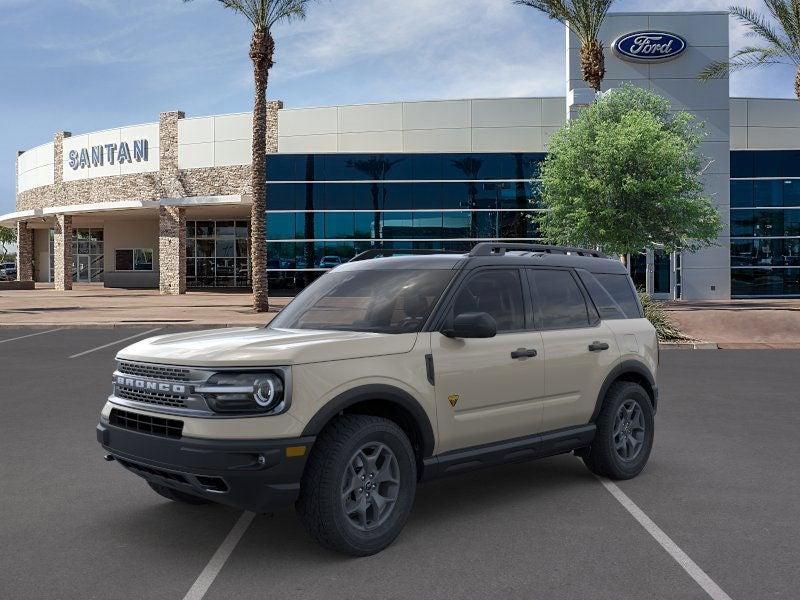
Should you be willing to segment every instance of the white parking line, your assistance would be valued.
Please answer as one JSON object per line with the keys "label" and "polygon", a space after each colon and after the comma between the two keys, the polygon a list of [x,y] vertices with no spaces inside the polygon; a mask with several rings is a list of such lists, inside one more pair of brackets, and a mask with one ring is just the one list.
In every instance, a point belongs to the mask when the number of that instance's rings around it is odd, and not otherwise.
{"label": "white parking line", "polygon": [[115,345],[158,331],[163,328],[156,328],[143,332],[118,340],[85,351],[69,356],[69,359],[73,359]]}
{"label": "white parking line", "polygon": [[597,477],[602,484],[614,497],[664,549],[713,600],[732,600],[685,552],[638,507],[616,484],[609,480],[601,477]]}
{"label": "white parking line", "polygon": [[62,330],[61,328],[50,330],[29,334],[13,338],[2,340],[0,340],[0,344],[27,338],[54,332]]}
{"label": "white parking line", "polygon": [[183,600],[201,600],[205,595],[250,524],[254,518],[255,514],[251,512],[244,512],[240,517],[207,564],[185,596]]}

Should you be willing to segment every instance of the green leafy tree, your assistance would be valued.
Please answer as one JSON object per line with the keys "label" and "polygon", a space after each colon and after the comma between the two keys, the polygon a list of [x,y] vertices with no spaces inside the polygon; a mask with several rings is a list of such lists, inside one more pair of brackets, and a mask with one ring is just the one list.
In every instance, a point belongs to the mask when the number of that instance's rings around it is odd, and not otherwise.
{"label": "green leafy tree", "polygon": [[695,123],[693,116],[685,112],[671,113],[668,101],[654,93],[631,85],[625,85],[603,95],[574,120],[564,125],[549,141],[549,151],[541,170],[542,204],[549,210],[540,217],[540,225],[544,236],[552,243],[600,248],[606,252],[623,256],[659,245],[667,251],[695,251],[704,246],[713,245],[721,228],[720,214],[704,195],[701,177],[708,163],[697,151],[704,134],[702,125]]}
{"label": "green leafy tree", "polygon": [[580,55],[580,62],[582,77],[592,89],[599,92],[605,74],[603,44],[598,38],[601,26],[614,0],[514,0],[514,4],[532,7],[544,13],[549,17],[566,25],[581,42]]}
{"label": "green leafy tree", "polygon": [[218,0],[224,7],[235,11],[247,19],[253,27],[249,55],[253,64],[255,93],[253,115],[252,170],[252,186],[251,229],[253,233],[251,243],[251,261],[254,310],[261,312],[269,310],[265,224],[267,202],[266,193],[266,168],[265,161],[267,124],[266,97],[269,71],[274,64],[275,41],[271,32],[274,26],[282,22],[305,18],[307,5],[314,0]]}
{"label": "green leafy tree", "polygon": [[758,40],[757,45],[748,45],[738,50],[726,61],[715,61],[708,65],[699,75],[700,80],[723,77],[730,72],[776,64],[791,64],[796,68],[795,93],[800,100],[800,0],[765,0],[769,18],[747,7],[734,6],[729,9],[731,14],[744,24],[747,30],[747,36]]}
{"label": "green leafy tree", "polygon": [[16,243],[16,232],[14,229],[0,226],[0,250],[2,253],[0,260],[0,262],[5,262],[9,254],[8,246],[12,244]]}

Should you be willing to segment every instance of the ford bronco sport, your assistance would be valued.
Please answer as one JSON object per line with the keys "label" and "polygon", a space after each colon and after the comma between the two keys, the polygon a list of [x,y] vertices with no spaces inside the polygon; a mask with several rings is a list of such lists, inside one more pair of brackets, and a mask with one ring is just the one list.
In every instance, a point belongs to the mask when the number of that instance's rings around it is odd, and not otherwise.
{"label": "ford bronco sport", "polygon": [[419,481],[489,465],[574,452],[593,473],[616,479],[632,478],[643,470],[653,445],[658,345],[655,330],[645,318],[625,266],[594,251],[527,244],[480,243],[469,254],[382,256],[393,252],[369,251],[323,275],[307,288],[266,326],[170,334],[139,341],[118,353],[112,393],[102,411],[96,435],[108,458],[145,479],[155,492],[171,500],[193,504],[217,502],[261,513],[293,502],[309,534],[326,547],[355,556],[381,551],[395,539],[407,521]]}

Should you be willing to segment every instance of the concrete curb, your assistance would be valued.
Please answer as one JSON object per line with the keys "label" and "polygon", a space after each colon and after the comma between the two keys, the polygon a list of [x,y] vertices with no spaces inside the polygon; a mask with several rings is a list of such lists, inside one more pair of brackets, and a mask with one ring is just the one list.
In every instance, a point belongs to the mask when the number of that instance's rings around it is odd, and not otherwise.
{"label": "concrete curb", "polygon": [[700,341],[694,342],[688,341],[686,342],[660,342],[660,347],[664,349],[677,349],[700,350],[717,350],[721,348],[716,342],[704,342]]}

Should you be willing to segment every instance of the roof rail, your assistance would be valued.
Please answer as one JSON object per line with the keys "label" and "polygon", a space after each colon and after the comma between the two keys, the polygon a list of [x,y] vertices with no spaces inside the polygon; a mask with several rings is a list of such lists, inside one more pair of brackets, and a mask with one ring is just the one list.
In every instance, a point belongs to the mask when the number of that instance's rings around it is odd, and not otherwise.
{"label": "roof rail", "polygon": [[401,249],[379,248],[373,248],[359,253],[352,258],[347,262],[356,262],[370,259],[395,255],[423,255],[446,254],[463,254],[465,253],[450,250],[438,249]]}
{"label": "roof rail", "polygon": [[513,250],[541,253],[573,255],[596,258],[606,258],[608,257],[599,251],[582,248],[565,246],[525,243],[482,242],[475,245],[468,256],[480,256],[503,255],[508,251],[515,251]]}

